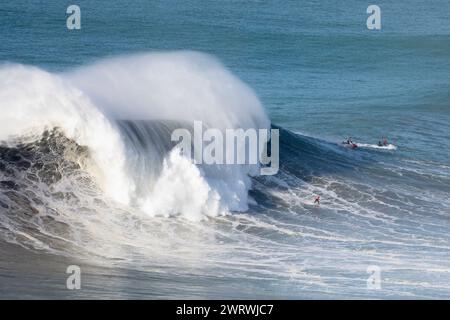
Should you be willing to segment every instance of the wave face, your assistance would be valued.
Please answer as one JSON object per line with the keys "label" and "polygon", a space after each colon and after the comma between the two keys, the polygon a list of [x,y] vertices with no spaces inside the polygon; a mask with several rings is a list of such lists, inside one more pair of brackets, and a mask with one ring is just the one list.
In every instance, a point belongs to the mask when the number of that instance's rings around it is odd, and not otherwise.
{"label": "wave face", "polygon": [[[248,209],[248,191],[252,185],[248,175],[255,170],[249,166],[233,166],[229,168],[211,167],[198,167],[176,154],[167,155],[171,149],[170,132],[176,128],[189,126],[194,120],[203,122],[204,126],[222,130],[238,128],[268,128],[270,123],[258,99],[251,89],[210,56],[194,52],[175,52],[145,54],[109,59],[63,74],[52,74],[37,68],[19,65],[4,65],[0,71],[0,100],[2,104],[0,139],[5,142],[38,139],[43,132],[59,128],[67,138],[79,145],[87,147],[93,160],[89,171],[105,194],[119,203],[137,207],[152,215],[169,215],[180,214],[190,219],[198,220],[204,217],[225,214],[230,211],[243,211]],[[199,190],[194,195],[190,189]]]}

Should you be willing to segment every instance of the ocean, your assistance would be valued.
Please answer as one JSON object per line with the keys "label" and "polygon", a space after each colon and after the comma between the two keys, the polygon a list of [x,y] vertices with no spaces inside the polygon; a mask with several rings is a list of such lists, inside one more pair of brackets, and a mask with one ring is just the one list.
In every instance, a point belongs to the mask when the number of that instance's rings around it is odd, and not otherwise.
{"label": "ocean", "polygon": [[[381,30],[369,30],[366,25],[368,3],[354,0],[340,4],[334,1],[217,1],[183,0],[115,2],[76,0],[81,12],[81,30],[69,30],[66,25],[68,3],[59,1],[15,1],[0,3],[0,298],[130,299],[450,299],[450,3],[446,0],[376,1],[381,10]],[[280,168],[276,175],[260,176],[249,166],[197,166],[172,151],[171,132],[180,127],[191,127],[195,120],[211,128],[278,129],[280,133]],[[68,290],[69,266],[80,267],[80,289]],[[359,147],[353,150],[341,145],[349,136]],[[390,147],[377,147],[384,136]],[[313,204],[319,194],[321,205]]]}

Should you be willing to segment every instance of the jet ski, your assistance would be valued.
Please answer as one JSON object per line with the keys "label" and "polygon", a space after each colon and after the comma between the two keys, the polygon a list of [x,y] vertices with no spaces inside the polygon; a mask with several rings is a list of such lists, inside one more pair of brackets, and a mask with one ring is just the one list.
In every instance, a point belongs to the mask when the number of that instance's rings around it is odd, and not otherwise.
{"label": "jet ski", "polygon": [[347,148],[354,149],[358,148],[358,145],[356,143],[352,142],[343,141],[342,144],[343,146]]}

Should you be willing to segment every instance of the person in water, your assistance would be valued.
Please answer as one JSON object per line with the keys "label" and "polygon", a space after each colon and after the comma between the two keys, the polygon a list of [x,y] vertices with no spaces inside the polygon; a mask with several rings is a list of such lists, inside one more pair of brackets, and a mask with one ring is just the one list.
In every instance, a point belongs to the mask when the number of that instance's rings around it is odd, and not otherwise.
{"label": "person in water", "polygon": [[314,203],[315,204],[320,205],[320,195],[319,195],[315,198]]}

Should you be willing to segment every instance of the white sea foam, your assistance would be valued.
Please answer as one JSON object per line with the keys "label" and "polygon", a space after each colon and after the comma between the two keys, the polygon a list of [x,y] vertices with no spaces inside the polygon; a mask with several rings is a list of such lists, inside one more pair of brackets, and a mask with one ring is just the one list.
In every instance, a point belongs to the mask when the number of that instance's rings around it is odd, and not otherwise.
{"label": "white sea foam", "polygon": [[167,216],[176,215],[181,213],[187,218],[191,220],[199,220],[209,215],[225,214],[227,209],[221,202],[221,198],[218,192],[209,185],[205,180],[203,171],[192,164],[190,159],[184,158],[176,147],[164,162],[163,168],[161,174],[155,184],[154,189],[145,200],[142,205],[143,210],[151,215],[160,215]]}

